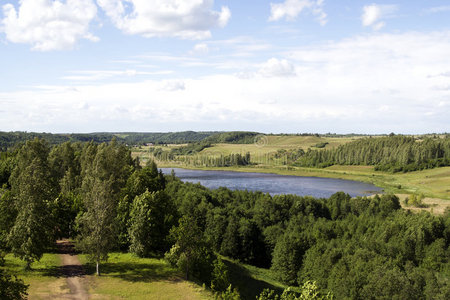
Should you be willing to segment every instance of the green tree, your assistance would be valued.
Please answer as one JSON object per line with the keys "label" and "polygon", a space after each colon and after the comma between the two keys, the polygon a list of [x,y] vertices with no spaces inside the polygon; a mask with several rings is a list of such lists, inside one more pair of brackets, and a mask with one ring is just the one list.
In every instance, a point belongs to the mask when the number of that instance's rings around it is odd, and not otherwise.
{"label": "green tree", "polygon": [[15,255],[26,261],[26,269],[30,269],[32,262],[40,259],[47,248],[53,241],[53,223],[49,209],[49,204],[54,196],[54,187],[47,159],[49,151],[47,144],[42,140],[36,139],[26,143],[19,151],[17,159],[17,164],[10,178],[12,189],[12,193],[15,200],[15,204],[18,214],[8,237],[8,244]]}
{"label": "green tree", "polygon": [[170,230],[174,224],[175,217],[174,215],[176,210],[167,194],[163,191],[153,192],[146,191],[141,195],[136,197],[133,202],[130,217],[129,237],[131,242],[130,251],[141,257],[146,257],[152,252],[163,252],[167,250],[168,246],[168,237]]}
{"label": "green tree", "polygon": [[179,258],[171,261],[174,262],[175,260],[180,268],[184,264],[184,269],[187,281],[189,279],[189,275],[192,271],[192,267],[194,266],[194,262],[199,259],[203,255],[204,245],[203,238],[203,234],[193,218],[189,216],[183,216],[179,221],[179,225],[172,230],[171,234],[175,241],[174,249],[176,249],[176,257]]}
{"label": "green tree", "polygon": [[98,276],[100,274],[99,267],[100,262],[107,260],[109,251],[117,245],[117,232],[116,219],[118,199],[120,188],[124,186],[131,167],[132,161],[129,153],[113,141],[109,144],[102,144],[96,149],[92,145],[88,145],[85,153],[87,157],[82,157],[83,177],[82,187],[83,193],[83,203],[85,210],[83,214],[78,217],[77,222],[80,228],[80,235],[78,241],[78,247],[88,254],[96,264],[96,271]]}
{"label": "green tree", "polygon": [[6,184],[5,187],[0,190],[0,251],[5,249],[7,245],[7,238],[12,227],[13,227],[17,214],[17,210],[14,204],[11,194],[10,190],[6,189]]}
{"label": "green tree", "polygon": [[230,285],[229,279],[228,270],[222,259],[219,257],[214,261],[213,266],[211,285],[211,289],[216,292],[218,292],[225,291]]}

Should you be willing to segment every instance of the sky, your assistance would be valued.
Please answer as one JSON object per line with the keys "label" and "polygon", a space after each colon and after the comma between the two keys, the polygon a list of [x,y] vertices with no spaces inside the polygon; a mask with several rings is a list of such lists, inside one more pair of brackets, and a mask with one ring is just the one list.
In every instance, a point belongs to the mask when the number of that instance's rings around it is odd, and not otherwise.
{"label": "sky", "polygon": [[246,130],[269,133],[404,133],[409,134],[450,132],[450,1],[438,0],[371,1],[357,0],[58,0],[0,0],[0,131],[25,131],[63,133],[82,132],[118,132],[219,131]]}

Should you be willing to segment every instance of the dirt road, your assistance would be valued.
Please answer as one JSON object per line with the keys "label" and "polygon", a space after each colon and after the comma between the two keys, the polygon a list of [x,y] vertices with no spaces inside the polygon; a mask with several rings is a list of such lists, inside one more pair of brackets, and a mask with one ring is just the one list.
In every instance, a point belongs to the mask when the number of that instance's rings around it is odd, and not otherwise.
{"label": "dirt road", "polygon": [[66,278],[67,284],[71,292],[63,295],[61,295],[63,299],[84,300],[89,298],[85,284],[85,271],[77,256],[73,245],[67,240],[59,240],[57,242],[58,250],[60,254],[62,266],[61,267],[61,276]]}

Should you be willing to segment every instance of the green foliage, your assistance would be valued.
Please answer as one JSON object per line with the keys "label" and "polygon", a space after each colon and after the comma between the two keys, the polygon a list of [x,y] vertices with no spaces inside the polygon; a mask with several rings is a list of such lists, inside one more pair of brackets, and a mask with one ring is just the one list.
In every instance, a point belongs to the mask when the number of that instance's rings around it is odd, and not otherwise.
{"label": "green foliage", "polygon": [[310,150],[297,160],[296,165],[307,167],[327,167],[333,165],[371,165],[375,166],[375,170],[393,172],[407,172],[445,166],[450,166],[450,138],[426,138],[422,141],[417,141],[412,137],[397,135],[387,137],[369,138],[360,139],[350,143],[345,144],[333,149],[319,150]]}
{"label": "green foliage", "polygon": [[97,264],[97,274],[99,274],[98,266],[101,261],[107,260],[109,251],[117,245],[117,206],[120,190],[125,184],[133,168],[133,162],[129,151],[124,146],[118,145],[114,140],[108,144],[102,144],[98,148],[92,144],[88,145],[83,149],[82,166],[82,171],[83,179],[82,183],[84,212],[78,216],[77,222],[80,228],[80,236],[78,240],[78,247],[88,254]]}
{"label": "green foliage", "polygon": [[209,282],[212,271],[211,269],[214,258],[214,255],[204,241],[202,232],[192,217],[186,215],[179,219],[179,225],[171,230],[171,235],[175,243],[168,255],[165,256],[172,265],[176,265],[179,269],[184,271],[187,279],[189,279],[189,275],[193,275],[194,277],[203,281],[204,282]]}
{"label": "green foliage", "polygon": [[[118,204],[117,212],[118,234],[118,243],[120,248],[125,250],[125,249],[129,248],[129,241],[128,230],[130,218],[130,214],[132,207],[132,201],[138,196],[148,191],[151,192],[162,191],[165,187],[165,179],[162,173],[158,171],[156,164],[152,161],[150,161],[147,166],[141,169],[136,169],[127,180],[125,188],[121,192],[121,197]],[[167,203],[167,211],[169,211],[170,200]],[[161,244],[162,249],[166,247]]]}
{"label": "green foliage", "polygon": [[236,288],[234,290],[230,284],[227,289],[224,291],[220,292],[216,292],[215,295],[214,294],[216,300],[240,300],[241,298],[239,293]]}
{"label": "green foliage", "polygon": [[408,206],[412,206],[421,208],[425,208],[429,206],[423,202],[423,200],[425,197],[423,193],[422,193],[418,195],[414,194],[412,194],[405,198],[404,203],[404,204]]}
{"label": "green foliage", "polygon": [[130,216],[129,235],[131,243],[130,247],[130,251],[141,257],[146,257],[153,253],[164,252],[168,250],[170,242],[167,240],[170,230],[175,223],[175,218],[176,210],[170,199],[165,192],[161,191],[151,193],[147,191],[134,199],[131,210]]}
{"label": "green foliage", "polygon": [[17,157],[17,164],[10,178],[11,186],[17,213],[14,224],[8,236],[8,244],[14,254],[27,262],[27,268],[29,268],[32,262],[40,259],[47,248],[53,240],[54,235],[52,218],[49,214],[49,204],[53,197],[55,189],[47,159],[49,151],[47,144],[42,140],[36,139],[26,143],[19,151]]}
{"label": "green foliage", "polygon": [[330,293],[325,294],[321,292],[317,286],[316,282],[306,281],[301,288],[299,293],[293,291],[289,288],[285,289],[281,295],[277,294],[274,290],[266,289],[257,297],[257,300],[331,300],[335,297]]}
{"label": "green foliage", "polygon": [[259,135],[259,133],[253,132],[237,131],[233,131],[235,132],[228,132],[220,133],[210,136],[205,140],[211,143],[221,143],[242,144],[251,144],[255,142],[255,138]]}
{"label": "green foliage", "polygon": [[218,292],[226,291],[227,289],[230,285],[229,279],[228,270],[222,259],[219,257],[214,261],[213,265],[213,269],[211,279],[211,290]]}
{"label": "green foliage", "polygon": [[0,251],[6,250],[7,244],[7,238],[12,227],[13,227],[17,214],[17,210],[14,204],[13,198],[11,194],[10,190],[6,189],[6,184],[5,187],[0,190]]}

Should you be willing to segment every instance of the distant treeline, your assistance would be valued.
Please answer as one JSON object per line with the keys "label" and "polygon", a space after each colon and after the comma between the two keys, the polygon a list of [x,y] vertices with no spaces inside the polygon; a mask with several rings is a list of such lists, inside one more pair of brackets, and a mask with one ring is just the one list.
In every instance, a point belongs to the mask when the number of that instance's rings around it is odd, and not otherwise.
{"label": "distant treeline", "polygon": [[91,142],[97,143],[110,142],[114,137],[117,142],[130,145],[143,145],[147,143],[160,144],[172,144],[193,143],[201,141],[213,135],[217,135],[219,132],[198,132],[190,131],[180,132],[158,133],[90,133],[82,134],[78,133],[62,134],[23,132],[16,131],[18,132],[0,132],[0,146],[3,151],[14,146],[36,138],[41,138],[46,140],[51,145],[60,144],[66,142]]}
{"label": "distant treeline", "polygon": [[394,172],[406,172],[426,169],[450,165],[450,137],[440,138],[427,138],[420,140],[413,137],[403,136],[390,136],[388,137],[366,138],[357,140],[333,149],[313,150],[309,150],[297,160],[295,164],[299,166],[310,167],[327,167],[333,165],[370,165],[375,166],[375,170]]}

